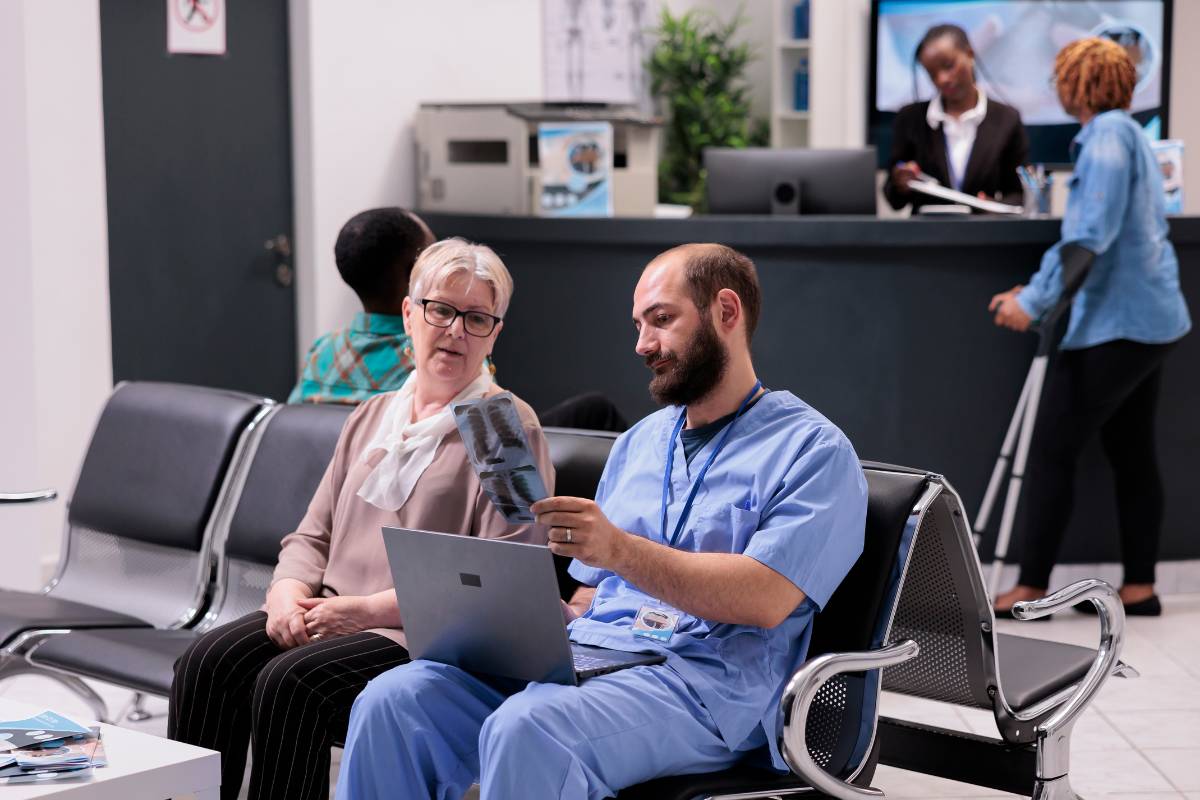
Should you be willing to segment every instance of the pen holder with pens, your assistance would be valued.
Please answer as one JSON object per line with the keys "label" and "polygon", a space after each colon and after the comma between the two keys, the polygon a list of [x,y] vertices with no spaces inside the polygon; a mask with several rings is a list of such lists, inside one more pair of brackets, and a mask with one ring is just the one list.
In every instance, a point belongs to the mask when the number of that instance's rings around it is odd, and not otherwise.
{"label": "pen holder with pens", "polygon": [[1023,200],[1022,204],[1024,217],[1032,218],[1046,217],[1050,215],[1050,198],[1053,181],[1052,174],[1045,171],[1043,165],[1039,164],[1035,166],[1017,166],[1017,172],[1022,184]]}

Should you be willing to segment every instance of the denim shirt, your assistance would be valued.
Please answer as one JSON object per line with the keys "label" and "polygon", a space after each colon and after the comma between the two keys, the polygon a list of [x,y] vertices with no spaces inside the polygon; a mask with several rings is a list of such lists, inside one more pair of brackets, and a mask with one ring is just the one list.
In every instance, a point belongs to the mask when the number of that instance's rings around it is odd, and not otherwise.
{"label": "denim shirt", "polygon": [[1035,321],[1053,307],[1062,293],[1061,247],[1073,242],[1097,254],[1087,277],[1073,301],[1069,326],[1060,346],[1064,349],[1081,349],[1120,339],[1152,344],[1173,342],[1188,332],[1192,324],[1180,288],[1178,262],[1168,236],[1161,172],[1148,142],[1136,122],[1125,111],[1113,110],[1097,115],[1084,126],[1071,145],[1075,166],[1069,185],[1070,193],[1061,231],[1061,240],[1044,254],[1040,268],[1016,299]]}

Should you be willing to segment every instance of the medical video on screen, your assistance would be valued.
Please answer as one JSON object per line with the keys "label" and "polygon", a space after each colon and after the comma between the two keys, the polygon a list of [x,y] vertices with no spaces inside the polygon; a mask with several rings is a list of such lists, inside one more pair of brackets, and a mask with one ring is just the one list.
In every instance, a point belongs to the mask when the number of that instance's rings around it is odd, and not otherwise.
{"label": "medical video on screen", "polygon": [[[1038,127],[1073,127],[1076,122],[1065,113],[1059,103],[1052,78],[1055,55],[1064,45],[1086,36],[1104,36],[1124,45],[1137,66],[1138,74],[1131,110],[1153,140],[1162,138],[1164,109],[1164,16],[1167,5],[1161,0],[881,0],[876,4],[874,77],[875,93],[871,125],[873,133],[883,133],[882,128],[903,105],[932,98],[936,92],[926,72],[914,60],[914,50],[928,28],[944,23],[955,23],[966,31],[976,54],[976,79],[987,95],[1017,108],[1031,134],[1031,161],[1057,161],[1065,159],[1069,135],[1037,136]],[[1054,152],[1036,152],[1039,143],[1053,146]]]}

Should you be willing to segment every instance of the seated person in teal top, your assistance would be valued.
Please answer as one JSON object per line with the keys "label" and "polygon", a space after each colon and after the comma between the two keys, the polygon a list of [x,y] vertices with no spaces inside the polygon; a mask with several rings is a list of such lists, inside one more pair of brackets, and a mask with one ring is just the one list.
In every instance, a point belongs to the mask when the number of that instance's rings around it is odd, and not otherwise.
{"label": "seated person in teal top", "polygon": [[[574,558],[570,571],[583,584],[572,601],[571,640],[633,652],[659,652],[665,664],[630,668],[585,680],[579,686],[539,683],[514,688],[447,665],[419,660],[371,680],[353,706],[338,783],[339,798],[459,798],[477,778],[484,798],[601,798],[655,777],[723,769],[763,749],[773,767],[787,770],[777,747],[779,701],[785,684],[805,659],[815,617],[862,552],[867,488],[855,450],[838,428],[792,393],[765,390],[754,371],[749,345],[758,318],[761,294],[754,266],[747,257],[719,244],[681,246],[659,256],[646,268],[634,294],[633,322],[638,332],[636,351],[654,373],[649,390],[663,407],[616,440],[594,500],[555,496],[533,505],[556,553]],[[651,639],[634,633],[634,619],[654,609],[658,628]]]}
{"label": "seated person in teal top", "polygon": [[[420,252],[436,240],[430,229],[415,213],[396,207],[365,210],[351,218],[340,231],[335,244],[335,259],[340,275],[361,301],[365,311],[356,314],[350,326],[318,336],[306,355],[299,380],[288,397],[288,403],[327,403],[358,404],[379,393],[398,390],[414,369],[409,336],[405,333],[400,309],[407,290],[412,268]],[[629,426],[615,405],[602,394],[592,392],[573,396],[538,414],[543,425],[622,432]]]}
{"label": "seated person in teal top", "polygon": [[288,398],[288,403],[361,403],[375,394],[400,389],[414,367],[409,339],[404,331],[401,309],[413,265],[420,252],[435,241],[429,227],[412,212],[396,207],[369,209],[354,216],[342,227],[335,244],[335,261],[342,279],[357,294],[363,306],[349,327],[329,332],[317,338],[305,358],[300,379]]}

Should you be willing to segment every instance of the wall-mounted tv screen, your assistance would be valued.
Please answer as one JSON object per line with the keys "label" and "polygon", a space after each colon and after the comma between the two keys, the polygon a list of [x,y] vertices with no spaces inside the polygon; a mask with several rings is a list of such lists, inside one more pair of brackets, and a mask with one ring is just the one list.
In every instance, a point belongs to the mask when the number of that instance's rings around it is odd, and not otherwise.
{"label": "wall-mounted tv screen", "polygon": [[976,79],[988,96],[1018,108],[1030,137],[1030,163],[1069,164],[1069,146],[1080,126],[1061,109],[1052,79],[1054,59],[1059,49],[1074,40],[1089,36],[1105,36],[1123,45],[1134,59],[1138,76],[1131,111],[1152,139],[1165,138],[1167,131],[1172,0],[872,0],[872,57],[868,114],[868,140],[877,146],[881,167],[887,166],[896,111],[909,103],[931,99],[936,92],[928,76],[915,59],[915,48],[929,27],[954,22],[966,31],[976,54]]}

